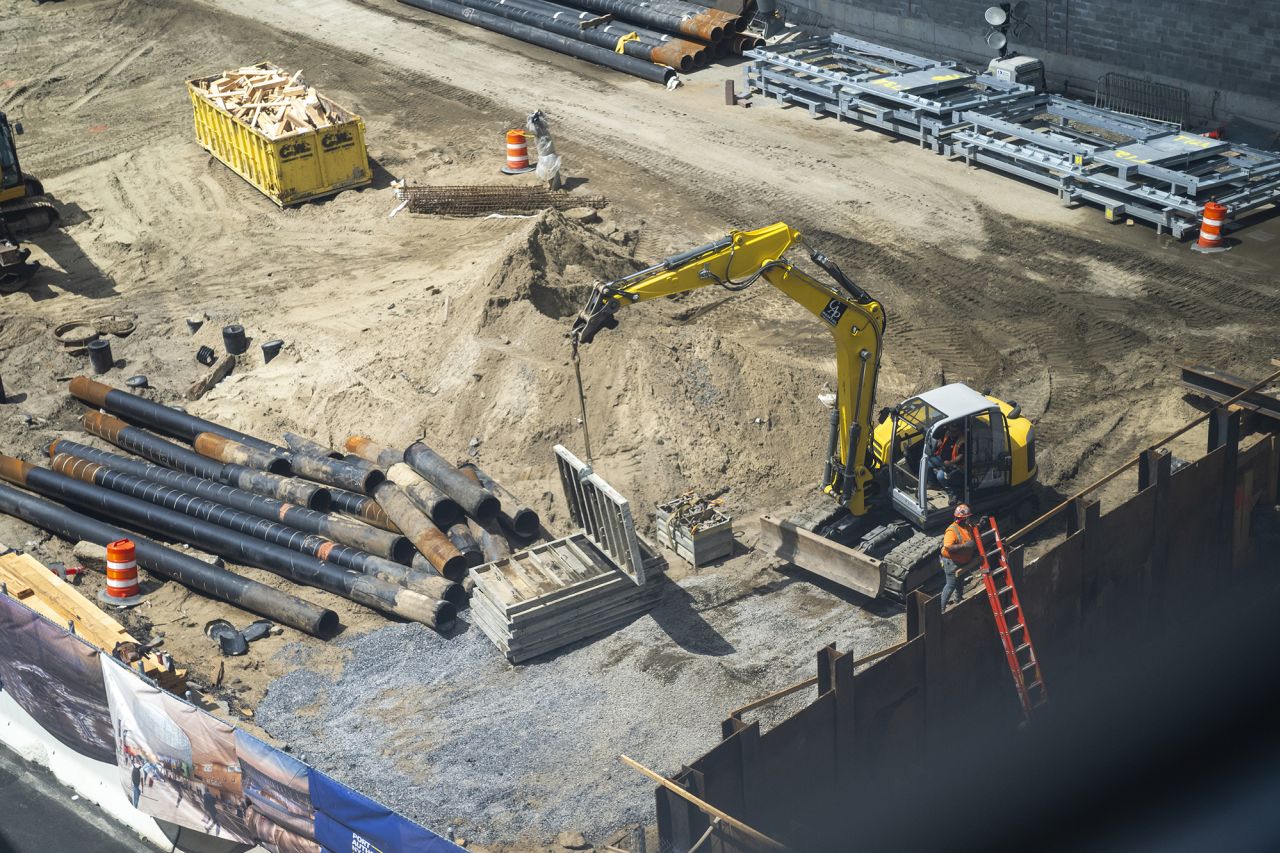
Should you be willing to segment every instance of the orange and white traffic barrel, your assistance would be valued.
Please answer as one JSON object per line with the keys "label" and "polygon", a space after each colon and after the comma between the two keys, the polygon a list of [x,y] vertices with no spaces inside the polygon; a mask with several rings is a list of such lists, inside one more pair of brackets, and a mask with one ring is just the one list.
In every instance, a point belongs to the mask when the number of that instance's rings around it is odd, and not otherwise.
{"label": "orange and white traffic barrel", "polygon": [[121,539],[107,544],[106,588],[99,593],[99,599],[105,603],[120,607],[131,606],[142,601],[137,565],[135,544],[130,539]]}
{"label": "orange and white traffic barrel", "polygon": [[534,166],[530,165],[526,132],[519,129],[507,130],[506,137],[506,165],[500,170],[504,173],[511,175],[525,173],[533,170]]}
{"label": "orange and white traffic barrel", "polygon": [[1223,230],[1227,213],[1227,207],[1212,200],[1206,203],[1202,215],[1202,221],[1197,242],[1192,246],[1193,250],[1202,253],[1209,253],[1225,251],[1230,248],[1223,240]]}

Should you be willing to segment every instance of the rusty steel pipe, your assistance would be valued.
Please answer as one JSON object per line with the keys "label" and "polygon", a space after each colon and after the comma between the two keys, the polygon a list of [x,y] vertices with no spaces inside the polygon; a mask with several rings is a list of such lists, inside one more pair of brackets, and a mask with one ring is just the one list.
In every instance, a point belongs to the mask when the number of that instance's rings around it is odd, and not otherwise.
{"label": "rusty steel pipe", "polygon": [[208,432],[230,439],[262,451],[279,455],[282,449],[268,442],[210,421],[189,414],[184,411],[158,403],[95,381],[85,376],[78,376],[71,380],[68,387],[69,393],[84,402],[113,414],[124,417],[187,441],[192,441],[199,432]]}
{"label": "rusty steel pipe", "polygon": [[666,31],[679,33],[712,42],[720,41],[727,32],[736,30],[738,16],[725,12],[675,0],[660,6],[635,0],[577,0],[576,5],[600,13],[611,13],[618,18]]}
{"label": "rusty steel pipe", "polygon": [[51,463],[55,472],[191,516],[370,576],[437,598],[442,598],[451,591],[437,582],[444,578],[417,572],[405,566],[294,528],[244,512],[204,498],[67,454],[57,454]]}
{"label": "rusty steel pipe", "polygon": [[482,547],[472,533],[469,524],[464,520],[452,526],[446,531],[446,535],[465,557],[470,568],[483,564],[484,560]]}
{"label": "rusty steel pipe", "polygon": [[152,481],[271,520],[276,521],[305,532],[317,534],[354,548],[407,565],[412,559],[415,549],[405,537],[382,530],[342,516],[330,515],[254,493],[190,474],[171,470],[143,461],[96,449],[61,438],[51,444],[48,451],[51,458],[63,453]]}
{"label": "rusty steel pipe", "polygon": [[102,514],[127,521],[159,534],[185,541],[234,561],[263,568],[293,580],[323,589],[369,607],[443,630],[452,627],[457,609],[451,604],[373,577],[351,571],[283,546],[242,535],[212,523],[123,494],[28,464],[12,457],[0,456],[0,477]]}
{"label": "rusty steel pipe", "polygon": [[[333,611],[172,549],[126,529],[98,521],[66,507],[0,484],[0,512],[18,518],[71,542],[88,541],[102,546],[126,538],[135,543],[137,564],[155,575],[171,580],[210,598],[222,601],[325,640],[336,634],[340,626],[337,614]],[[9,482],[26,475],[14,466],[7,465]],[[49,494],[31,484],[26,486],[43,494]]]}
{"label": "rusty steel pipe", "polygon": [[508,490],[472,463],[465,463],[458,468],[465,475],[472,478],[487,491],[499,499],[501,507],[497,514],[498,521],[520,539],[531,539],[537,537],[541,528],[539,515],[536,511],[521,502]]}
{"label": "rusty steel pipe", "polygon": [[289,461],[294,474],[322,484],[357,493],[368,494],[377,485],[386,479],[384,472],[372,466],[361,466],[344,461],[304,454],[296,453],[291,456]]}
{"label": "rusty steel pipe", "polygon": [[465,576],[467,568],[466,559],[443,532],[431,522],[430,518],[418,508],[400,486],[388,480],[375,488],[375,498],[390,517],[441,576],[455,581],[460,580]]}
{"label": "rusty steel pipe", "polygon": [[463,509],[452,499],[447,496],[408,465],[402,462],[391,466],[387,471],[387,479],[401,487],[418,508],[425,512],[434,524],[443,531],[464,519]]}
{"label": "rusty steel pipe", "polygon": [[395,464],[405,461],[404,452],[375,442],[367,436],[353,434],[348,436],[344,444],[347,451],[371,463],[383,468],[388,469]]}
{"label": "rusty steel pipe", "polygon": [[470,517],[485,520],[492,519],[500,507],[499,500],[461,472],[419,439],[403,451],[406,463],[445,494],[458,503]]}
{"label": "rusty steel pipe", "polygon": [[496,520],[492,519],[482,522],[472,518],[467,521],[471,531],[478,540],[481,548],[483,558],[485,562],[492,562],[509,557],[512,552],[510,545],[503,534],[500,526]]}
{"label": "rusty steel pipe", "polygon": [[330,508],[331,495],[329,490],[308,482],[266,473],[239,465],[218,463],[112,416],[98,412],[86,412],[80,420],[87,432],[160,465],[258,494],[323,512]]}
{"label": "rusty steel pipe", "polygon": [[341,460],[343,456],[340,452],[299,435],[289,432],[283,432],[282,436],[290,450],[294,453]]}
{"label": "rusty steel pipe", "polygon": [[372,496],[362,495],[340,489],[330,488],[331,509],[335,512],[341,512],[372,525],[391,532],[401,533],[399,528]]}
{"label": "rusty steel pipe", "polygon": [[195,451],[203,456],[227,464],[236,464],[278,475],[288,475],[292,473],[291,464],[288,459],[278,454],[261,450],[222,436],[207,432],[200,432],[191,440]]}

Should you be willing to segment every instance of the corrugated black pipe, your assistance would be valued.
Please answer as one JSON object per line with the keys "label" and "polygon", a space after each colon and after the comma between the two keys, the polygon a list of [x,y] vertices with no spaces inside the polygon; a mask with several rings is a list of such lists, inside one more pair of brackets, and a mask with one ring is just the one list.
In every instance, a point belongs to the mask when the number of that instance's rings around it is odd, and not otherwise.
{"label": "corrugated black pipe", "polygon": [[443,630],[452,626],[456,613],[453,605],[369,576],[344,570],[340,567],[277,545],[239,534],[213,524],[35,466],[10,457],[0,456],[0,477],[46,495],[68,501],[98,513],[120,518],[154,532],[185,541],[234,561],[263,568],[298,582],[317,587],[375,609],[387,612]]}
{"label": "corrugated black pipe", "polygon": [[318,512],[193,475],[167,469],[147,462],[92,448],[63,438],[50,445],[49,456],[64,453],[189,493],[273,521],[277,521],[299,530],[320,535],[354,548],[408,565],[416,552],[411,542],[402,535],[383,530],[343,517]]}
{"label": "corrugated black pipe", "polygon": [[52,503],[5,485],[0,485],[0,512],[16,517],[72,542],[82,540],[104,546],[125,537],[135,543],[138,564],[153,574],[172,580],[211,598],[217,599],[317,637],[332,638],[340,626],[337,614],[333,611],[171,549],[127,530],[95,520],[61,505]]}
{"label": "corrugated black pipe", "polygon": [[541,47],[631,74],[640,78],[665,85],[675,78],[676,72],[671,67],[657,65],[634,57],[618,54],[610,50],[481,11],[461,6],[448,0],[400,0],[400,2],[519,39]]}

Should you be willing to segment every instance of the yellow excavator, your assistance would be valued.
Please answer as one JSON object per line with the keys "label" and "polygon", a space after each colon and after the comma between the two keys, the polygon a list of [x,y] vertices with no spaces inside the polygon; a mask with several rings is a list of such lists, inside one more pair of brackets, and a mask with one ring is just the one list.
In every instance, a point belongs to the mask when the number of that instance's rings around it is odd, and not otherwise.
{"label": "yellow excavator", "polygon": [[[785,260],[786,251],[803,242],[800,233],[782,222],[758,230],[736,232],[609,283],[597,284],[570,332],[575,357],[602,330],[617,327],[616,312],[625,305],[711,286],[739,292],[762,278],[819,319],[831,334],[836,350],[837,377],[819,499],[799,514],[787,519],[763,516],[760,547],[797,566],[870,597],[900,600],[940,572],[937,557],[941,533],[959,502],[968,503],[976,514],[1009,510],[1028,521],[1036,511],[1034,427],[1017,406],[955,382],[912,397],[874,416],[874,401],[886,324],[885,308],[820,252],[810,249],[808,258],[831,278],[832,284],[822,282]],[[959,435],[964,435],[963,453],[953,452]],[[952,459],[939,460],[950,445]]]}
{"label": "yellow excavator", "polygon": [[30,251],[21,247],[18,238],[50,228],[58,218],[53,202],[45,195],[41,182],[35,177],[23,172],[18,157],[15,138],[23,132],[21,123],[11,123],[4,113],[0,111],[0,292],[15,289],[35,272],[39,264],[27,261]]}

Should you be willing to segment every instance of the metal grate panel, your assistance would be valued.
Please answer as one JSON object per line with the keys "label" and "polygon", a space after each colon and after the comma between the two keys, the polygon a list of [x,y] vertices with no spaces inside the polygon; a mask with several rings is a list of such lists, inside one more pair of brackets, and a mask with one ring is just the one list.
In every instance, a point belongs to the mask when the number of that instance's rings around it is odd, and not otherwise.
{"label": "metal grate panel", "polygon": [[590,467],[561,445],[555,445],[555,451],[564,493],[574,521],[582,527],[589,539],[623,571],[633,578],[638,585],[646,582],[646,573],[634,522],[628,501]]}

